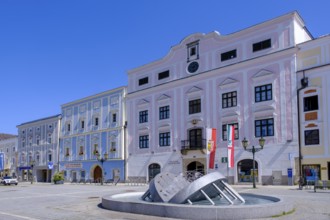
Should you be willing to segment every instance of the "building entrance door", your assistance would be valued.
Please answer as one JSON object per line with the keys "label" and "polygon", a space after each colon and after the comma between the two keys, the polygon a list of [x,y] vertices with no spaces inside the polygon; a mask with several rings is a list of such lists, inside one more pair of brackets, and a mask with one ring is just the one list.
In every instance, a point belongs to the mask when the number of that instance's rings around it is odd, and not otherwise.
{"label": "building entrance door", "polygon": [[[252,182],[253,180],[252,176],[253,172],[253,160],[251,159],[246,159],[238,162],[237,170],[238,174],[238,182]],[[258,182],[258,164],[256,160],[255,163],[255,171],[254,173],[255,181]]]}
{"label": "building entrance door", "polygon": [[161,168],[159,164],[153,163],[154,164],[150,164],[149,167],[148,171],[149,173],[149,177],[148,181],[151,181],[155,176],[161,172]]}
{"label": "building entrance door", "polygon": [[94,170],[94,182],[101,182],[102,178],[102,170],[100,166],[96,166]]}

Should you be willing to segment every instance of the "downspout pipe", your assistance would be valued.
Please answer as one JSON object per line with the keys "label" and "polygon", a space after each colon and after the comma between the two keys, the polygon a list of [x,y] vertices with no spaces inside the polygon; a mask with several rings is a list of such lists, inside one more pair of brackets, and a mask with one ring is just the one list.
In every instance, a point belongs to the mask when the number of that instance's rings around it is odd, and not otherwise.
{"label": "downspout pipe", "polygon": [[301,84],[301,88],[297,89],[297,107],[298,125],[298,138],[299,156],[299,189],[302,189],[303,180],[302,169],[302,158],[301,141],[301,130],[300,113],[300,91],[308,87],[308,79],[309,78],[305,77],[305,73],[303,70],[303,77],[300,82]]}

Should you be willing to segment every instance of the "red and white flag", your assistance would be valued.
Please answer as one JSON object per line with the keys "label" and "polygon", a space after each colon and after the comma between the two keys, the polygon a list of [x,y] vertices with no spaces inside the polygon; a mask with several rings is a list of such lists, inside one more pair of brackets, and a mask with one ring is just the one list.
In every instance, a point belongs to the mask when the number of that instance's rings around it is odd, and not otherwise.
{"label": "red and white flag", "polygon": [[228,166],[229,168],[233,168],[234,166],[234,141],[235,137],[234,132],[234,126],[232,125],[227,125],[227,134],[228,146],[227,144],[228,150]]}
{"label": "red and white flag", "polygon": [[215,158],[216,148],[216,129],[214,128],[211,128],[207,129],[207,151],[209,159],[209,169],[214,169]]}

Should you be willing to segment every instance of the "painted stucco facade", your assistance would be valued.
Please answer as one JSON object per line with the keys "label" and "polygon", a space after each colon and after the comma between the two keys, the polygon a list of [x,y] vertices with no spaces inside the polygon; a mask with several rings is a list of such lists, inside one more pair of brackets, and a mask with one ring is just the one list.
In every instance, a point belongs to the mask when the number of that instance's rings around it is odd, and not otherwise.
{"label": "painted stucco facade", "polygon": [[[155,173],[162,171],[180,173],[195,169],[205,173],[215,170],[207,170],[206,151],[206,128],[217,128],[215,169],[227,175],[231,183],[243,182],[245,178],[251,178],[251,170],[245,169],[251,165],[252,154],[243,150],[241,140],[245,137],[250,141],[250,145],[258,146],[258,139],[262,136],[267,140],[264,149],[255,155],[258,169],[257,182],[264,184],[287,184],[288,180],[287,168],[292,168],[295,178],[297,173],[298,139],[296,96],[296,45],[312,39],[298,13],[294,12],[225,36],[215,32],[204,34],[192,34],[170,49],[168,55],[159,60],[128,71],[127,119],[128,123],[127,155],[128,179],[139,179],[150,180]],[[222,162],[227,155],[227,145],[225,128],[227,124],[236,124],[235,157],[235,168],[227,170],[227,164]],[[192,147],[192,142],[198,143]],[[266,122],[266,126],[260,125]]]}
{"label": "painted stucco facade", "polygon": [[[100,181],[103,172],[105,180],[117,178],[124,180],[125,171],[124,166],[124,159],[125,117],[125,106],[124,99],[126,92],[126,87],[121,87],[116,89],[110,90],[62,105],[62,122],[60,142],[60,170],[64,171],[66,181],[79,181],[83,180]],[[108,159],[102,163],[97,160],[98,155],[100,159],[106,157]]]}
{"label": "painted stucco facade", "polygon": [[0,140],[0,152],[4,153],[4,170],[1,170],[0,172],[0,176],[17,176],[17,154],[18,140],[17,136],[14,136],[7,139]]}
{"label": "painted stucco facade", "polygon": [[[297,73],[299,93],[299,107],[300,115],[298,123],[300,124],[300,137],[302,176],[308,179],[313,179],[313,176],[317,175],[320,180],[330,180],[330,171],[330,138],[329,134],[330,126],[330,119],[329,115],[330,105],[330,36],[327,35],[299,45],[299,50],[297,56]],[[305,84],[300,84],[300,81],[305,78],[306,79]]]}
{"label": "painted stucco facade", "polygon": [[18,178],[22,181],[30,181],[33,176],[33,181],[42,182],[51,182],[52,177],[57,170],[58,172],[59,144],[59,131],[61,119],[61,115],[56,115],[24,123],[17,126],[18,130]]}

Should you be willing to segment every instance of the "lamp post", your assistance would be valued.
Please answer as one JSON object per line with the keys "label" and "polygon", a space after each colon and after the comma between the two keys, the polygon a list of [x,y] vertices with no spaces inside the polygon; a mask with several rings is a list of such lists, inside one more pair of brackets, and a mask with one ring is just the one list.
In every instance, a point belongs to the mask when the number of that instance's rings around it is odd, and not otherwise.
{"label": "lamp post", "polygon": [[252,175],[253,181],[253,188],[256,188],[255,177],[255,153],[262,150],[264,146],[265,142],[265,140],[262,136],[259,140],[259,143],[260,147],[256,148],[255,146],[251,146],[253,147],[248,149],[248,144],[249,144],[247,139],[244,136],[244,139],[242,141],[242,145],[245,151],[252,152],[253,156],[253,171]]}
{"label": "lamp post", "polygon": [[35,162],[33,159],[31,162],[30,160],[31,172],[31,184],[33,184],[33,170],[35,163]]}
{"label": "lamp post", "polygon": [[104,157],[100,157],[102,156],[99,154],[97,154],[97,159],[100,163],[101,161],[102,172],[101,181],[101,185],[103,185],[103,177],[104,179],[103,174],[104,176],[103,171],[104,173],[103,164],[106,160],[107,162],[108,156],[107,152],[106,154],[105,152]]}

